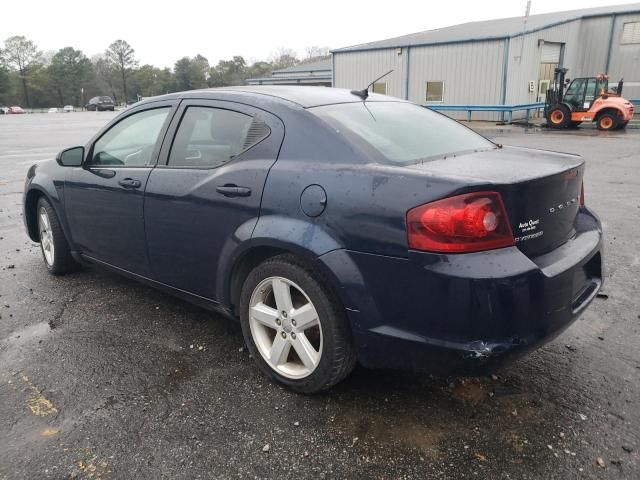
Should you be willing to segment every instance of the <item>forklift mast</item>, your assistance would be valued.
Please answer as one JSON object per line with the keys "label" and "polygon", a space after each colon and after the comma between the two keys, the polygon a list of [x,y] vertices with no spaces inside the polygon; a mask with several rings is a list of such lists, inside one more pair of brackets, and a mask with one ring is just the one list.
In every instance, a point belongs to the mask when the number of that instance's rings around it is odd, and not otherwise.
{"label": "forklift mast", "polygon": [[544,111],[546,116],[548,109],[552,106],[562,102],[564,95],[565,80],[565,76],[568,70],[567,68],[555,68],[554,72],[555,76],[553,83],[547,92]]}

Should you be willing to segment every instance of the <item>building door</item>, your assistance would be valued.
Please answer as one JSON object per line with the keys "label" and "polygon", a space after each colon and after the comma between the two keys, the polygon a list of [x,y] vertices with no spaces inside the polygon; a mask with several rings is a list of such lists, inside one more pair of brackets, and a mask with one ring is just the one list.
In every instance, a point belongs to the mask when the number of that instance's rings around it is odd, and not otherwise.
{"label": "building door", "polygon": [[538,80],[538,89],[536,101],[539,102],[545,102],[547,92],[555,77],[555,69],[561,64],[562,44],[560,43],[556,43],[544,42],[541,46]]}

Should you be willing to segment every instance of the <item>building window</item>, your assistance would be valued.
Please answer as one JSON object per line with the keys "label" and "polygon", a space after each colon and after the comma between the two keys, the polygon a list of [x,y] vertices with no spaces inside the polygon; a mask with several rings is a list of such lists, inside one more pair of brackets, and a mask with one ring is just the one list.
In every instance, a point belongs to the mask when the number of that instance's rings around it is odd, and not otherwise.
{"label": "building window", "polygon": [[640,44],[640,22],[628,22],[623,25],[623,30],[622,35],[621,44]]}
{"label": "building window", "polygon": [[426,81],[426,102],[443,102],[444,86],[444,81]]}
{"label": "building window", "polygon": [[375,82],[372,87],[372,91],[373,93],[386,95],[386,82]]}

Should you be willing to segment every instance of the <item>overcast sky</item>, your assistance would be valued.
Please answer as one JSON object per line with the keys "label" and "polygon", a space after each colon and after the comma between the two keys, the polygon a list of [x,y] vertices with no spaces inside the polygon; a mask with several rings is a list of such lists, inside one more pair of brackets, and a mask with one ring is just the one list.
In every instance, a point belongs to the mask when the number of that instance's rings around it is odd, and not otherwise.
{"label": "overcast sky", "polygon": [[[221,59],[241,54],[248,61],[265,59],[280,48],[291,48],[303,55],[305,47],[315,45],[336,48],[472,21],[524,15],[527,0],[450,0],[443,2],[393,0],[360,2],[345,0],[269,0],[242,0],[206,1],[182,0],[167,2],[160,0],[112,0],[101,2],[78,0],[2,0],[0,8],[0,42],[11,35],[23,35],[34,41],[43,52],[69,46],[80,49],[89,56],[103,52],[112,41],[122,38],[133,45],[139,62],[172,67],[176,60],[184,56],[204,55],[212,65]],[[532,14],[635,2],[599,0],[532,0]]]}

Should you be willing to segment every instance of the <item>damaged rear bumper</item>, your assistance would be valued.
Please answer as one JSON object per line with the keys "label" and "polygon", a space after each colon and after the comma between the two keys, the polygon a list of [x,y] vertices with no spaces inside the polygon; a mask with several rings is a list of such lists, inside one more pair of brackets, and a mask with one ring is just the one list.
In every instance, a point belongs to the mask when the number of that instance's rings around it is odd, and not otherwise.
{"label": "damaged rear bumper", "polygon": [[363,283],[356,308],[349,308],[348,312],[359,361],[366,367],[424,369],[439,373],[470,372],[486,369],[528,352],[551,340],[574,322],[595,297],[602,286],[602,235],[599,220],[584,208],[577,219],[575,236],[559,248],[532,260],[515,247],[475,253],[451,255],[411,252],[407,260],[354,252],[344,252],[350,258],[341,260],[343,265],[354,264],[358,270]]}

